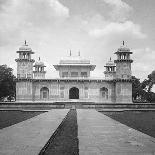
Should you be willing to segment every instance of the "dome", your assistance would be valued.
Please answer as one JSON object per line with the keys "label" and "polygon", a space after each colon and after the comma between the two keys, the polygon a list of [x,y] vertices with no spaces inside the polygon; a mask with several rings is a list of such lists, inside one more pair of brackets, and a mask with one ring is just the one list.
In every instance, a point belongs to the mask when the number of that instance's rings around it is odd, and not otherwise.
{"label": "dome", "polygon": [[24,52],[28,52],[32,54],[35,53],[31,51],[33,50],[27,45],[26,40],[24,44],[24,45],[21,46],[17,52],[17,53]]}
{"label": "dome", "polygon": [[119,48],[118,48],[117,52],[114,53],[117,54],[122,54],[120,53],[125,54],[125,53],[128,54],[132,54],[132,53],[128,47],[126,46],[125,45],[123,40],[123,45]]}
{"label": "dome", "polygon": [[25,44],[19,48],[19,51],[32,51],[32,49],[26,44]]}
{"label": "dome", "polygon": [[123,40],[123,43],[121,47],[119,48],[118,48],[117,52],[127,52],[131,53],[129,48],[126,46],[125,47],[125,42]]}
{"label": "dome", "polygon": [[37,60],[34,66],[45,66],[43,62],[40,61],[40,56],[38,62]]}
{"label": "dome", "polygon": [[83,58],[80,56],[69,56],[64,58],[63,57],[60,61],[60,64],[90,64],[90,60],[87,60]]}
{"label": "dome", "polygon": [[118,52],[130,52],[130,50],[127,46],[126,48],[124,45],[122,46],[119,48],[118,47]]}
{"label": "dome", "polygon": [[110,59],[106,64],[106,66],[115,66],[115,64],[111,59],[110,57]]}
{"label": "dome", "polygon": [[39,63],[39,61],[35,63],[35,66],[44,66],[44,63],[40,61]]}

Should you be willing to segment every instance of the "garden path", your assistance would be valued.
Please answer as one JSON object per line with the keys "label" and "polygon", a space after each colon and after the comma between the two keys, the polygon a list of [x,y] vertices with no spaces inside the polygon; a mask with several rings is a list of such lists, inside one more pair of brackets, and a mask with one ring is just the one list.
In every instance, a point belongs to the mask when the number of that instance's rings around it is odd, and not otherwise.
{"label": "garden path", "polygon": [[57,128],[64,118],[69,110],[67,109],[58,109],[54,110],[44,113],[32,118],[27,120],[0,130],[0,155],[37,155],[44,146],[48,140]]}
{"label": "garden path", "polygon": [[155,138],[149,136],[131,128],[112,119],[94,110],[86,109],[78,109],[77,112],[78,131],[79,145],[79,155],[155,155]]}

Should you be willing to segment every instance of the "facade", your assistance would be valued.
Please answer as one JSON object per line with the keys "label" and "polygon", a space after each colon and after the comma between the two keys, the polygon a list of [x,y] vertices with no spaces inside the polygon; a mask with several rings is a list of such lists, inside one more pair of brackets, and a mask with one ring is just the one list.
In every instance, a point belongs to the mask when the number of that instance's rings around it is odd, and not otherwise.
{"label": "facade", "polygon": [[56,65],[53,66],[59,73],[59,78],[51,79],[46,79],[45,76],[46,72],[44,68],[46,67],[43,62],[40,61],[40,57],[36,63],[31,56],[34,53],[30,47],[25,43],[17,52],[20,56],[16,59],[17,65],[16,93],[16,101],[19,102],[25,101],[34,102],[41,102],[45,101],[49,102],[62,101],[79,101],[86,102],[109,103],[132,103],[132,91],[131,68],[131,63],[134,61],[129,57],[132,53],[129,48],[125,47],[124,44],[115,52],[117,58],[114,62],[110,59],[105,66],[105,78],[91,78],[90,73],[95,69],[95,65],[91,64],[90,60],[84,59],[79,55],[75,57],[71,55],[63,59]]}

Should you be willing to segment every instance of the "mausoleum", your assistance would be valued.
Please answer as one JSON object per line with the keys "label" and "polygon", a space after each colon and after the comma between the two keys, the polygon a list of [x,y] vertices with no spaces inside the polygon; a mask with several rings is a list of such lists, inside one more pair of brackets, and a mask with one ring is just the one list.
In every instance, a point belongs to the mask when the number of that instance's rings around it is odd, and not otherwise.
{"label": "mausoleum", "polygon": [[131,68],[131,63],[134,61],[129,57],[132,53],[129,48],[128,48],[123,44],[115,53],[117,57],[114,62],[110,59],[103,68],[105,67],[105,72],[104,70],[105,77],[97,78],[93,78],[90,73],[94,71],[96,65],[92,64],[89,60],[82,58],[80,55],[76,56],[71,55],[65,58],[61,59],[59,63],[53,66],[59,73],[59,78],[46,79],[45,75],[46,75],[45,67],[44,63],[40,61],[40,57],[36,63],[32,56],[34,53],[30,47],[26,43],[17,51],[18,55],[18,59],[15,59],[17,63],[17,69],[16,92],[16,101],[19,102],[25,101],[34,102],[48,102],[65,101],[65,102],[74,100],[84,102],[110,103],[132,103],[132,91]]}

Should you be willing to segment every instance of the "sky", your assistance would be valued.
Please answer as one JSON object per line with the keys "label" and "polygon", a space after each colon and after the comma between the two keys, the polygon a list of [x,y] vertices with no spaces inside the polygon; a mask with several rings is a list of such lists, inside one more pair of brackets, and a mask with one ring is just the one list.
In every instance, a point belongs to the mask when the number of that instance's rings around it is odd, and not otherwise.
{"label": "sky", "polygon": [[92,76],[99,77],[105,77],[103,73],[105,69],[104,66],[111,56],[113,60],[116,59],[116,55],[114,54],[121,45],[123,40],[125,41],[125,45],[130,48],[133,53],[132,58],[134,61],[132,65],[132,74],[138,78],[143,79],[147,78],[147,75],[151,73],[155,68],[155,18],[154,20],[155,13],[154,8],[155,4],[155,0],[0,0],[0,65],[5,64],[14,69],[14,73],[16,76],[16,64],[15,59],[19,56],[16,52],[24,43],[25,39],[35,53],[32,57],[37,61],[39,56],[46,66],[47,78],[57,77],[58,75],[53,66],[54,64],[58,64],[60,59],[63,57],[69,56],[69,51],[72,50],[72,55],[76,56],[80,50],[82,58],[83,57],[91,60],[91,63],[96,65],[96,68],[92,74]]}

